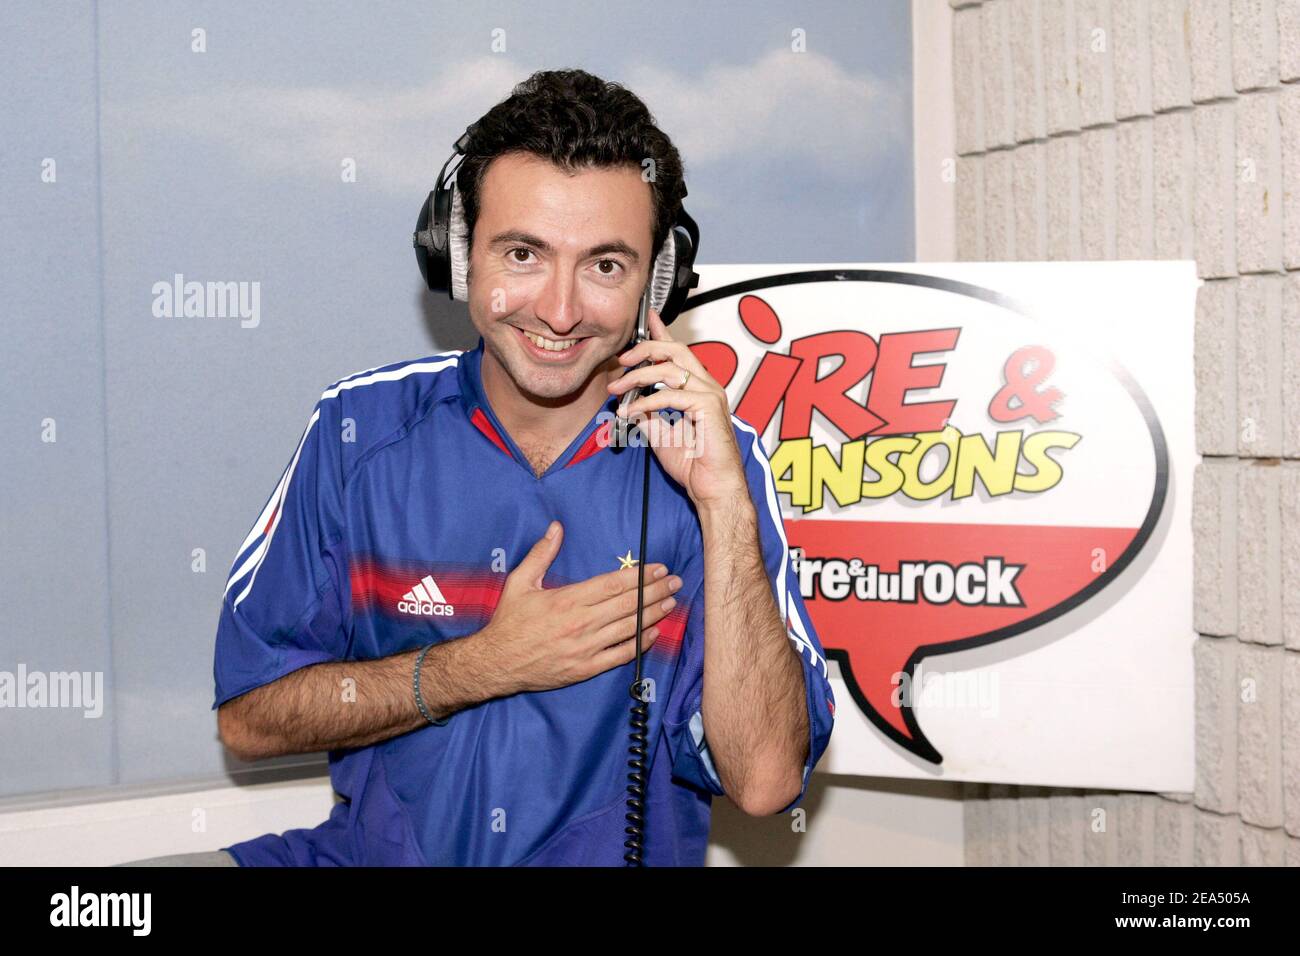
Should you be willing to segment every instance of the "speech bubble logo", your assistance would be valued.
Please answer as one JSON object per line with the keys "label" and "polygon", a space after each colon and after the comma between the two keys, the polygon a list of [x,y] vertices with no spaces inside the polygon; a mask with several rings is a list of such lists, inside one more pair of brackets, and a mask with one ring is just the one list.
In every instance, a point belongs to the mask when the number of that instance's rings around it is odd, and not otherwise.
{"label": "speech bubble logo", "polygon": [[923,658],[991,644],[1034,630],[1090,600],[1118,578],[1148,543],[1167,499],[1169,468],[1165,436],[1148,398],[1129,374],[1090,343],[1084,348],[1027,307],[995,291],[949,278],[900,271],[827,269],[758,277],[704,292],[688,301],[681,322],[690,341],[722,327],[735,333],[726,340],[693,341],[692,351],[727,391],[734,412],[762,434],[782,501],[807,515],[784,522],[804,600],[828,656],[835,658],[855,703],[878,730],[901,748],[936,765],[944,760],[917,722],[911,685]]}

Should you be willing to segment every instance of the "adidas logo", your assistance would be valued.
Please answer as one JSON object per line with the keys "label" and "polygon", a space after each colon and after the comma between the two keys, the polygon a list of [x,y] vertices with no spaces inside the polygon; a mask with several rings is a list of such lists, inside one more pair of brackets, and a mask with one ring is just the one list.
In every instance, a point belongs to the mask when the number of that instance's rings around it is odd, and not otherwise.
{"label": "adidas logo", "polygon": [[422,616],[451,616],[455,613],[453,606],[447,603],[441,591],[431,575],[426,575],[422,580],[403,596],[397,607],[400,612]]}

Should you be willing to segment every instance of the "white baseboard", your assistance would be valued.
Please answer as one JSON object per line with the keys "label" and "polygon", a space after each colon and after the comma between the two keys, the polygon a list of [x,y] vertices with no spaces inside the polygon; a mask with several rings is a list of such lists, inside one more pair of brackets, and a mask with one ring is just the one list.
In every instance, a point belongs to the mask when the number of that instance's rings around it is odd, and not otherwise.
{"label": "white baseboard", "polygon": [[[39,807],[30,797],[25,808],[13,809],[12,799],[0,807],[0,866],[103,866],[169,854],[209,851],[267,833],[317,825],[327,819],[335,798],[326,775],[242,785],[227,783],[194,790],[120,798],[121,790],[102,792],[96,800],[85,790],[44,796]],[[780,816],[753,819],[734,809],[726,799],[715,800],[713,830],[706,866],[875,865],[963,865],[962,806],[957,787],[940,783],[854,778],[814,774],[806,804],[813,823],[806,835],[794,835],[790,821]]]}
{"label": "white baseboard", "polygon": [[328,776],[246,785],[231,784],[198,790],[0,811],[0,866],[103,866],[168,854],[209,851],[267,833],[300,827],[314,827],[327,819],[335,800]]}

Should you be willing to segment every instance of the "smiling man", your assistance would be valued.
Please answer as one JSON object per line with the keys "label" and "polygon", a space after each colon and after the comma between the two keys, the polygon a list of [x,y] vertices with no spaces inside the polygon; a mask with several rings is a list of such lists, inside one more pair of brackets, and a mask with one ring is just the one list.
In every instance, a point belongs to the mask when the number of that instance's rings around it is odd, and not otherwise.
{"label": "smiling man", "polygon": [[[581,71],[536,73],[476,124],[457,178],[469,233],[468,305],[479,345],[353,374],[325,390],[279,483],[240,549],[229,576],[216,638],[216,700],[222,741],[243,759],[326,750],[339,803],[321,826],[262,836],[225,848],[241,865],[616,865],[624,861],[631,682],[634,669],[638,562],[646,560],[643,674],[650,684],[643,859],[648,865],[700,865],[705,858],[712,796],[725,795],[750,815],[772,814],[796,806],[829,739],[834,705],[824,657],[795,584],[768,462],[753,430],[730,414],[724,390],[651,311],[652,340],[630,349],[638,303],[684,193],[678,153],[633,93]],[[604,426],[625,391],[638,385],[648,391],[627,410],[642,417],[654,448],[610,449]],[[646,555],[638,554],[643,456],[651,455],[650,525]],[[689,419],[695,444],[685,447],[683,419],[670,428],[656,413],[672,407]]]}

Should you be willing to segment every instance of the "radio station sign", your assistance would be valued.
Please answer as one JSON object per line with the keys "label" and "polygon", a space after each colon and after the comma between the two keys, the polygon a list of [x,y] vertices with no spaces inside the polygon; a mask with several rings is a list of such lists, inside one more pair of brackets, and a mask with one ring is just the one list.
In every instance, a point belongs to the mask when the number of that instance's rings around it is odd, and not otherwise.
{"label": "radio station sign", "polygon": [[1193,761],[1190,488],[1194,464],[1192,349],[1196,273],[1189,262],[703,266],[701,287],[673,328],[727,390],[733,412],[763,435],[805,604],[830,659],[838,665],[836,729],[823,768],[832,772],[1152,790],[1192,789]]}

